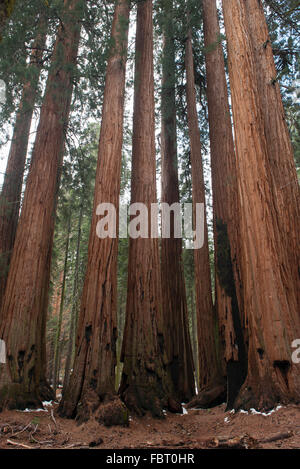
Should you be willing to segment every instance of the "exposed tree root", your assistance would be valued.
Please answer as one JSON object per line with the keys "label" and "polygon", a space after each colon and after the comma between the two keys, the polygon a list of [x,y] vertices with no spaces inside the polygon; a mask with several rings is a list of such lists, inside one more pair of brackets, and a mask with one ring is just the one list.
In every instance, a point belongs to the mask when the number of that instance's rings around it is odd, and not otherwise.
{"label": "exposed tree root", "polygon": [[114,425],[129,426],[129,415],[128,410],[126,407],[116,395],[110,400],[101,404],[95,415],[97,421],[102,424],[109,427]]}
{"label": "exposed tree root", "polygon": [[225,384],[221,384],[206,390],[204,390],[201,392],[187,404],[186,408],[208,408],[216,406],[226,401],[226,388]]}
{"label": "exposed tree root", "polygon": [[116,425],[127,426],[129,422],[129,417],[128,410],[117,395],[111,394],[106,394],[100,397],[95,390],[89,389],[85,390],[81,399],[76,406],[72,405],[68,408],[68,400],[65,401],[63,407],[59,406],[58,413],[61,417],[75,418],[79,425],[87,421],[91,418],[95,418],[99,423],[108,426]]}
{"label": "exposed tree root", "polygon": [[284,393],[280,393],[279,389],[275,389],[273,385],[270,383],[263,382],[258,384],[246,381],[242,387],[234,403],[233,408],[236,410],[244,409],[242,410],[249,410],[253,408],[258,411],[269,411],[273,409],[278,403],[287,404],[291,401],[288,399],[288,395],[284,396]]}

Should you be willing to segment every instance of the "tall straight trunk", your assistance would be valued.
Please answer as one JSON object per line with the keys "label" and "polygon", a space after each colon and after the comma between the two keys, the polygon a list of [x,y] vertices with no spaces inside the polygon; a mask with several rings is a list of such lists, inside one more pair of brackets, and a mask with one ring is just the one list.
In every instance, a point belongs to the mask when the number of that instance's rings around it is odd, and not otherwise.
{"label": "tall straight trunk", "polygon": [[58,321],[56,331],[54,351],[54,364],[53,383],[53,387],[54,393],[56,393],[57,385],[59,382],[58,370],[59,368],[59,360],[61,349],[60,343],[61,337],[61,332],[63,316],[64,307],[65,291],[66,279],[68,263],[69,248],[71,225],[71,210],[70,210],[68,222],[67,233],[67,237],[65,249],[65,257],[64,262],[63,275],[61,287],[61,295],[59,313],[58,317]]}
{"label": "tall straight trunk", "polygon": [[8,273],[11,254],[14,244],[19,215],[22,186],[26,158],[32,118],[37,92],[39,77],[42,66],[43,51],[46,39],[46,29],[45,19],[42,17],[39,22],[39,26],[36,39],[33,44],[33,51],[30,58],[30,63],[28,67],[28,74],[30,77],[24,84],[21,98],[16,118],[10,151],[8,157],[5,175],[0,198],[0,306],[0,311],[5,289]]}
{"label": "tall straight trunk", "polygon": [[63,387],[65,390],[69,384],[69,380],[72,366],[73,366],[74,351],[75,345],[76,323],[77,312],[78,308],[78,287],[79,265],[80,250],[81,236],[81,232],[83,212],[83,203],[81,203],[79,214],[77,232],[77,238],[76,253],[74,274],[73,289],[73,300],[71,312],[71,318],[69,336],[67,353],[65,369]]}
{"label": "tall straight trunk", "polygon": [[[148,238],[130,238],[129,243],[128,287],[125,327],[122,348],[121,359],[124,364],[120,388],[120,394],[128,408],[141,415],[150,410],[153,416],[163,417],[162,408],[167,405],[169,388],[171,385],[170,376],[167,371],[167,362],[165,340],[163,332],[161,296],[161,283],[158,238],[151,237],[148,227]],[[131,189],[131,203],[142,203],[148,208],[148,219],[150,222],[151,204],[156,203],[156,176],[155,143],[153,55],[153,35],[152,0],[145,0],[138,3],[137,12],[134,107],[133,126],[132,172]],[[158,220],[151,219],[153,226]]]}
{"label": "tall straight trunk", "polygon": [[[225,386],[220,374],[217,352],[217,336],[216,332],[217,324],[213,306],[212,295],[207,222],[205,209],[204,242],[203,247],[194,250],[195,280],[196,305],[197,317],[198,344],[199,364],[199,384],[198,382],[199,395],[197,399],[200,405],[210,405],[224,399]],[[197,203],[203,203],[205,206],[205,190],[203,170],[201,148],[200,130],[198,124],[198,118],[196,106],[195,78],[194,71],[191,29],[189,27],[186,43],[185,63],[187,84],[186,83],[187,111],[190,143],[193,199],[194,211]]]}
{"label": "tall straight trunk", "polygon": [[[53,319],[58,318],[61,300],[61,287],[63,272],[61,272],[59,277],[59,281],[56,283],[52,297],[52,302],[51,307],[52,311],[51,318]],[[47,355],[47,364],[48,362],[47,371],[47,378],[51,384],[53,383],[54,361],[55,336],[55,330],[51,335],[50,343],[49,348]]]}
{"label": "tall straight trunk", "polygon": [[230,114],[223,52],[220,40],[220,31],[217,12],[216,0],[202,0],[203,11],[207,88],[212,180],[213,196],[214,219],[215,265],[215,305],[218,318],[221,342],[222,375],[227,376],[227,402],[230,407],[245,379],[247,371],[246,355],[240,313],[243,309],[242,298],[240,291],[240,274],[237,262],[239,255],[239,238],[238,233],[239,209],[237,175],[235,154]]}
{"label": "tall straight trunk", "polygon": [[255,58],[257,81],[263,117],[263,122],[271,173],[278,204],[278,214],[281,218],[280,227],[288,257],[293,279],[293,285],[296,289],[299,315],[300,313],[300,285],[299,281],[300,261],[300,193],[291,140],[286,121],[278,80],[276,79],[277,73],[274,62],[272,48],[261,0],[246,0],[246,5],[248,17],[249,30]]}
{"label": "tall straight trunk", "polygon": [[[192,345],[194,362],[195,374],[195,380],[198,386],[199,379],[198,360],[198,350],[197,329],[197,319],[196,314],[195,299],[194,290],[192,287],[190,291],[191,301],[191,333]],[[196,389],[197,393],[198,389]]]}
{"label": "tall straight trunk", "polygon": [[264,121],[256,72],[256,59],[249,29],[247,3],[243,0],[223,0],[223,7],[228,50],[229,70],[236,144],[237,169],[239,192],[241,199],[240,224],[239,229],[242,243],[240,256],[241,270],[243,282],[242,291],[244,298],[244,312],[249,331],[248,362],[248,371],[246,380],[242,387],[234,404],[235,408],[251,408],[262,409],[273,408],[277,402],[300,402],[300,370],[298,365],[292,362],[292,341],[300,335],[300,329],[295,292],[287,287],[293,284],[288,265],[288,260],[282,240],[277,196],[272,187],[272,173],[264,127]]}
{"label": "tall straight trunk", "polygon": [[[171,213],[170,222],[170,237],[161,239],[161,266],[162,306],[166,333],[166,346],[175,392],[180,402],[189,401],[195,393],[193,358],[188,323],[188,315],[182,258],[182,238],[175,238],[175,214]],[[161,118],[161,146],[162,182],[161,202],[170,205],[179,203],[179,191],[177,149],[176,120],[175,85],[175,53],[173,33],[173,0],[169,0],[164,6],[164,25],[162,71]],[[164,214],[164,208],[161,213]]]}
{"label": "tall straight trunk", "polygon": [[46,354],[45,337],[51,257],[57,196],[61,169],[66,128],[68,120],[72,91],[72,86],[78,48],[80,32],[79,20],[81,15],[80,0],[65,0],[65,9],[62,16],[62,23],[59,29],[48,79],[28,177],[22,210],[17,230],[5,295],[2,306],[2,314],[8,318],[1,327],[0,336],[6,343],[8,361],[1,371],[0,380],[0,407],[7,406],[21,408],[29,406],[41,405],[41,400],[48,389],[45,377]]}
{"label": "tall straight trunk", "polygon": [[[115,377],[116,355],[117,325],[116,313],[117,303],[117,264],[118,238],[108,237],[100,239],[96,232],[98,220],[97,209],[98,205],[108,203],[112,204],[118,213],[119,205],[121,160],[122,156],[124,96],[129,14],[130,8],[128,0],[120,0],[116,3],[111,36],[113,45],[107,67],[104,99],[96,176],[93,211],[89,243],[87,268],[82,296],[77,335],[76,352],[73,372],[68,387],[64,390],[63,397],[60,407],[60,414],[69,417],[76,417],[81,420],[87,419],[97,408],[104,399],[108,400],[115,395]],[[114,416],[116,423],[124,423],[124,409],[117,405]]]}
{"label": "tall straight trunk", "polygon": [[0,42],[2,38],[2,34],[5,27],[7,21],[11,15],[13,11],[15,6],[16,0],[1,0],[0,5]]}

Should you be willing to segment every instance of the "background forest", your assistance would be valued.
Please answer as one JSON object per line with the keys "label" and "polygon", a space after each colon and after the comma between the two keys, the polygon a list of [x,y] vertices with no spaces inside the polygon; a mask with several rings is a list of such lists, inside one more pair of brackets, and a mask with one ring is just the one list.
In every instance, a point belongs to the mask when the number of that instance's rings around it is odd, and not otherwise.
{"label": "background forest", "polygon": [[[271,408],[287,396],[282,381],[291,379],[288,400],[299,402],[299,390],[292,393],[300,378],[287,378],[290,367],[282,348],[257,335],[265,345],[255,345],[261,360],[269,344],[276,350],[269,362],[279,369],[278,384],[272,384],[263,398],[262,383],[252,393],[260,397],[236,396],[252,366],[250,335],[256,335],[243,312],[251,294],[251,282],[246,294],[240,292],[236,275],[244,286],[250,276],[239,264],[240,254],[238,243],[228,244],[228,237],[243,242],[247,237],[246,223],[234,234],[235,208],[234,181],[227,190],[226,170],[229,175],[231,162],[213,159],[213,152],[225,153],[221,134],[212,136],[213,121],[218,128],[218,119],[233,127],[234,116],[242,112],[243,93],[238,90],[238,67],[228,55],[231,49],[238,58],[242,42],[233,43],[240,30],[228,30],[235,14],[229,3],[240,4],[239,0],[223,0],[228,9],[224,16],[221,2],[193,0],[160,0],[153,2],[153,32],[155,143],[156,166],[152,184],[156,181],[158,200],[168,202],[206,202],[207,230],[204,247],[198,252],[188,249],[184,241],[169,244],[160,239],[158,248],[161,258],[162,305],[165,313],[165,346],[168,359],[155,366],[169,373],[166,387],[151,381],[155,398],[139,394],[129,395],[128,350],[130,339],[122,343],[127,311],[140,308],[135,305],[134,267],[129,259],[129,238],[118,241],[117,268],[111,289],[103,291],[108,332],[101,330],[104,345],[110,343],[105,334],[117,334],[115,347],[98,361],[79,344],[88,333],[88,319],[80,319],[82,297],[91,302],[86,279],[95,263],[88,251],[91,232],[94,228],[94,199],[101,120],[110,107],[104,100],[106,74],[114,69],[110,57],[126,62],[124,115],[121,165],[103,169],[103,196],[120,192],[120,204],[146,197],[136,182],[152,171],[154,163],[145,159],[143,169],[133,154],[132,140],[134,129],[133,111],[138,99],[135,70],[143,56],[148,14],[151,2],[131,1],[129,24],[126,18],[128,5],[125,0],[119,2],[121,13],[116,17],[115,2],[103,0],[31,0],[0,3],[0,78],[5,84],[5,98],[0,105],[0,182],[1,186],[0,263],[1,270],[0,293],[0,338],[4,338],[12,317],[15,325],[11,335],[35,322],[37,330],[45,330],[45,337],[38,339],[34,330],[28,339],[21,336],[22,349],[12,359],[12,373],[23,373],[25,382],[44,380],[42,391],[31,393],[31,383],[23,396],[5,394],[6,378],[0,375],[0,406],[30,406],[53,397],[52,390],[64,388],[61,415],[87,417],[91,399],[80,394],[87,384],[78,383],[83,365],[79,355],[84,352],[99,374],[94,376],[98,398],[103,401],[112,372],[100,361],[110,361],[110,353],[117,355],[111,366],[115,373],[113,385],[129,408],[142,414],[146,409],[159,416],[163,407],[180,412],[180,403],[191,401],[193,406],[213,406],[226,400],[229,407]],[[262,3],[269,34],[263,48],[272,50],[276,68],[270,87],[280,90],[290,137],[278,135],[279,141],[291,140],[297,175],[300,170],[300,80],[299,61],[300,39],[300,9],[298,0],[267,0]],[[274,235],[275,251],[285,253],[273,265],[293,265],[286,243],[297,249],[297,238],[292,238],[293,227],[280,218],[285,202],[273,192],[269,201],[280,200],[269,217],[277,230]],[[24,214],[22,239],[16,235],[19,214],[26,205],[27,181],[35,203],[51,214],[48,226],[38,211]],[[291,270],[259,295],[272,295],[277,281],[291,299],[299,289],[292,266]],[[49,273],[26,257],[14,275],[8,272],[23,255],[25,243],[33,258],[43,250]],[[43,139],[51,142],[45,151],[58,156],[35,167],[36,179],[29,175]],[[53,232],[53,244],[31,245],[29,232],[41,226],[45,233]],[[224,55],[224,80],[220,86],[214,76],[221,66],[208,63],[207,57],[216,51]],[[299,309],[278,293],[280,300],[289,302],[286,322],[281,318],[283,330],[289,331],[296,317],[299,323]],[[223,117],[211,103],[214,95],[224,93],[224,82],[228,89],[228,104]],[[118,75],[112,75],[110,93],[122,93],[122,66]],[[285,177],[285,162],[274,170],[282,173],[282,183],[297,186],[296,180],[286,182],[295,168]],[[291,220],[297,212],[298,194],[285,212]],[[116,329],[110,330],[109,311],[116,309]],[[254,285],[264,287],[264,281],[253,269]],[[140,39],[135,39],[138,8],[140,12]],[[57,111],[50,99],[62,90]],[[35,283],[20,283],[30,270]],[[35,366],[17,370],[21,363],[31,363],[34,354]],[[250,240],[244,252],[259,252]],[[19,297],[25,299],[21,307],[11,316]],[[152,250],[156,247],[145,247],[145,266]],[[154,372],[133,363],[141,374]],[[281,157],[291,167],[287,154],[281,147]],[[256,176],[245,172],[246,186]],[[42,316],[28,310],[46,311],[46,325]],[[53,178],[38,177],[45,169]],[[166,388],[170,390],[167,405],[163,396]],[[233,136],[239,141],[240,130],[235,127]],[[36,217],[33,225],[26,227],[26,220]],[[26,300],[33,290],[38,300]],[[283,241],[278,234],[287,223]],[[46,341],[36,352],[37,340]],[[113,120],[119,111],[111,105]],[[76,353],[79,361],[72,378]],[[148,61],[139,69],[147,73]],[[76,406],[82,398],[84,412]],[[213,22],[215,7],[219,25]],[[260,245],[259,230],[253,236]],[[37,366],[45,370],[35,377]],[[241,109],[231,109],[240,100]],[[254,8],[251,0],[246,0],[249,9]],[[10,231],[7,235],[7,221],[10,217]],[[231,255],[238,261],[236,271]],[[178,335],[173,324],[183,330]],[[15,238],[18,244],[12,257]],[[95,303],[91,310],[101,310]],[[146,319],[140,327],[148,328]],[[159,323],[155,333],[160,338]],[[8,290],[18,291],[9,297]],[[128,29],[128,51],[125,55]],[[274,136],[279,131],[274,123]],[[7,3],[15,5],[8,10]]]}

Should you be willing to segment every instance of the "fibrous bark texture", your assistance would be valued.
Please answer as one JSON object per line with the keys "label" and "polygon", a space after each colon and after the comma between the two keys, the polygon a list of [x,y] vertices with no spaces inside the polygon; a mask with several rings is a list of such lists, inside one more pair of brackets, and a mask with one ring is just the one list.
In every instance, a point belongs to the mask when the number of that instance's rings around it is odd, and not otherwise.
{"label": "fibrous bark texture", "polygon": [[81,14],[80,0],[66,0],[62,23],[59,29],[48,79],[27,182],[22,210],[17,230],[5,295],[2,306],[2,316],[7,317],[0,331],[0,337],[6,342],[7,352],[7,364],[1,369],[0,382],[0,408],[5,406],[21,408],[38,405],[43,397],[51,394],[45,379],[46,349],[45,344],[45,329],[47,312],[51,257],[58,185],[71,98],[74,69],[76,61],[80,32],[79,22]]}
{"label": "fibrous bark texture", "polygon": [[300,314],[300,252],[299,248],[300,242],[300,192],[294,158],[292,145],[286,121],[273,55],[272,48],[261,0],[248,0],[245,2],[247,10],[249,30],[254,54],[258,89],[261,105],[264,131],[267,144],[267,149],[274,194],[277,200],[279,224],[283,243],[288,256],[288,263],[291,270],[293,281],[287,288],[296,289],[299,316]]}
{"label": "fibrous bark texture", "polygon": [[[99,405],[113,398],[115,412],[114,423],[125,424],[128,418],[126,409],[115,399],[115,378],[117,327],[117,267],[118,237],[99,238],[96,229],[99,218],[96,212],[99,204],[110,202],[118,214],[120,189],[120,177],[122,153],[125,80],[129,17],[129,0],[119,0],[116,4],[112,29],[112,46],[107,68],[103,109],[95,187],[93,212],[89,243],[87,268],[82,296],[76,342],[76,350],[73,371],[67,387],[64,391],[59,413],[68,417],[76,417],[81,421],[86,419],[98,409]],[[101,416],[104,411],[100,409]]]}
{"label": "fibrous bark texture", "polygon": [[[205,209],[204,224],[204,243],[202,247],[194,250],[195,278],[196,303],[197,317],[198,344],[199,364],[199,394],[208,390],[220,384],[220,375],[217,350],[217,325],[213,305],[211,283],[211,276],[209,258],[208,233],[206,215]],[[191,155],[192,182],[194,213],[196,205],[201,203],[205,205],[205,188],[202,162],[200,133],[196,103],[195,80],[193,59],[192,40],[191,30],[189,28],[186,44],[186,50],[185,61],[187,81],[186,89],[187,97],[187,110]]]}
{"label": "fibrous bark texture", "polygon": [[228,49],[230,82],[236,143],[237,167],[238,182],[241,204],[239,232],[242,240],[240,257],[241,261],[242,287],[245,323],[248,329],[248,374],[235,402],[234,407],[265,409],[273,407],[278,402],[300,402],[300,370],[298,365],[292,362],[292,342],[300,333],[295,291],[290,287],[294,285],[282,236],[279,216],[280,206],[277,196],[274,190],[272,170],[264,125],[264,119],[257,75],[256,58],[249,26],[249,18],[246,0],[223,0],[223,7]]}
{"label": "fibrous bark texture", "polygon": [[[168,387],[171,383],[167,371],[168,361],[166,351],[161,308],[161,283],[158,239],[150,236],[150,229],[147,238],[130,238],[129,245],[128,288],[125,328],[122,348],[121,359],[124,364],[120,388],[120,395],[130,409],[141,415],[150,410],[153,416],[163,417],[162,408],[168,404]],[[151,203],[156,203],[155,138],[154,113],[153,43],[152,0],[138,2],[137,16],[134,109],[131,196],[131,203],[144,203],[151,214]],[[152,220],[154,225],[158,220]]]}
{"label": "fibrous bark texture", "polygon": [[24,83],[22,95],[15,123],[11,146],[7,162],[6,170],[0,198],[0,310],[7,280],[10,259],[14,243],[18,221],[23,178],[31,124],[34,107],[36,99],[37,89],[40,72],[42,65],[43,51],[46,39],[46,30],[45,19],[41,17],[36,39],[33,45],[33,51],[30,58],[30,63],[28,67],[28,73],[31,78]]}
{"label": "fibrous bark texture", "polygon": [[228,98],[224,59],[216,4],[216,0],[202,0],[203,11],[208,109],[212,178],[214,222],[215,262],[215,304],[219,325],[221,343],[220,350],[223,377],[227,377],[227,403],[231,406],[246,376],[247,367],[246,356],[240,313],[243,309],[242,298],[240,291],[241,280],[237,260],[239,256],[239,245],[240,239],[238,235],[239,213],[238,187],[235,154]]}
{"label": "fibrous bark texture", "polygon": [[[195,383],[192,351],[188,323],[188,316],[182,257],[182,239],[175,237],[175,219],[176,209],[170,216],[170,237],[161,239],[161,264],[162,302],[164,325],[166,332],[166,347],[170,365],[172,378],[176,395],[180,402],[189,401],[195,393]],[[175,56],[173,32],[173,0],[164,5],[163,44],[163,53],[162,66],[163,70],[161,104],[161,146],[162,184],[161,201],[171,206],[179,202],[179,191],[177,153],[176,118],[175,85]],[[162,209],[163,217],[165,211]]]}

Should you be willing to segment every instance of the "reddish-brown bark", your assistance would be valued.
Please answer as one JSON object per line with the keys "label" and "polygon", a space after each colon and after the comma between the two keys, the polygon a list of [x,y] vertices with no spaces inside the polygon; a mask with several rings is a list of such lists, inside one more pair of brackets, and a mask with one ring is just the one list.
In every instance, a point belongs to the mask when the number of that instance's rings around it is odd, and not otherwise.
{"label": "reddish-brown bark", "polygon": [[[188,316],[182,257],[182,238],[174,238],[174,214],[171,215],[170,237],[161,239],[161,263],[162,305],[164,324],[166,332],[166,347],[169,358],[172,378],[176,395],[181,402],[190,400],[195,393],[195,383],[192,351],[188,323]],[[163,70],[161,104],[161,146],[162,186],[161,199],[162,203],[166,203],[170,206],[174,203],[179,203],[179,191],[177,153],[176,118],[175,87],[175,55],[173,33],[172,0],[164,5],[164,37],[162,66]]]}
{"label": "reddish-brown bark", "polygon": [[23,177],[27,152],[32,117],[36,98],[39,76],[42,65],[43,51],[46,39],[46,30],[45,19],[41,18],[36,40],[33,45],[33,50],[28,68],[28,72],[31,78],[24,83],[22,95],[17,114],[14,129],[4,180],[0,197],[0,309],[5,290],[9,267],[9,264],[15,238],[19,214]]}
{"label": "reddish-brown bark", "polygon": [[239,220],[239,207],[236,162],[228,98],[224,59],[216,4],[216,0],[202,0],[203,10],[208,108],[212,179],[214,218],[215,268],[215,305],[218,318],[221,342],[222,375],[227,376],[227,397],[228,405],[231,406],[246,376],[246,356],[240,314],[243,310],[242,299],[240,292],[240,274],[237,263],[239,248],[238,224]]}
{"label": "reddish-brown bark", "polygon": [[[219,386],[221,379],[219,368],[217,349],[217,340],[216,319],[213,306],[209,257],[208,235],[206,215],[205,209],[204,234],[204,242],[203,247],[194,250],[195,278],[196,303],[197,317],[198,345],[199,367],[199,394],[209,391],[214,388]],[[187,103],[187,112],[190,142],[192,177],[193,203],[194,207],[200,203],[205,204],[205,190],[201,149],[200,128],[199,130],[196,102],[195,82],[191,31],[189,28],[186,44],[186,51],[185,60],[187,83],[186,87]],[[203,401],[203,405],[207,404]]]}
{"label": "reddish-brown bark", "polygon": [[[167,405],[170,377],[167,372],[167,359],[163,329],[161,305],[161,283],[158,239],[149,237],[136,239],[130,238],[129,247],[128,288],[126,318],[121,358],[124,364],[120,388],[121,396],[129,408],[142,416],[148,410],[154,416],[163,417],[162,408]],[[152,0],[138,2],[137,14],[134,108],[131,195],[131,201],[145,204],[150,215],[151,204],[156,202],[156,180],[154,102]]]}
{"label": "reddish-brown bark", "polygon": [[285,117],[277,74],[274,62],[272,48],[261,0],[246,0],[246,4],[249,28],[255,59],[258,89],[259,93],[263,118],[264,131],[266,139],[271,175],[278,206],[278,214],[283,243],[288,254],[289,266],[292,273],[293,282],[287,288],[294,288],[297,294],[298,310],[300,315],[300,280],[299,276],[300,266],[300,190],[295,165],[292,145]]}
{"label": "reddish-brown bark", "polygon": [[0,407],[8,406],[22,408],[26,406],[40,405],[40,400],[50,392],[45,379],[46,352],[45,341],[45,327],[47,311],[51,256],[57,195],[66,128],[68,119],[72,90],[74,68],[76,63],[80,32],[79,22],[81,13],[79,0],[65,0],[65,10],[63,16],[63,24],[59,29],[48,79],[27,182],[22,210],[17,230],[5,295],[2,306],[2,314],[7,318],[1,327],[0,336],[7,344],[7,364],[1,369],[0,382]]}
{"label": "reddish-brown bark", "polygon": [[278,199],[274,190],[270,159],[264,127],[264,120],[255,63],[256,59],[249,29],[247,3],[243,0],[223,0],[223,7],[228,50],[230,82],[236,143],[238,185],[241,203],[239,232],[241,237],[241,248],[240,259],[242,278],[242,293],[244,297],[244,313],[248,330],[249,343],[248,348],[248,374],[235,402],[234,407],[265,409],[272,407],[278,402],[300,402],[300,367],[292,361],[292,341],[300,335],[300,328],[295,293],[290,287],[293,283],[281,231]]}
{"label": "reddish-brown bark", "polygon": [[[69,383],[63,394],[63,398],[60,407],[60,414],[69,417],[77,416],[80,420],[88,418],[91,412],[96,410],[104,399],[106,400],[115,395],[115,380],[117,325],[116,313],[117,309],[117,268],[118,238],[107,237],[101,240],[96,233],[96,228],[99,217],[96,213],[97,206],[102,203],[111,203],[118,214],[120,189],[120,177],[122,153],[124,97],[129,15],[130,6],[128,0],[119,0],[116,4],[111,36],[113,43],[107,68],[103,109],[95,187],[93,212],[89,243],[87,268],[83,290],[77,335],[76,352],[73,370]],[[119,410],[118,423],[124,424],[127,420],[126,410],[121,406],[116,406]]]}

